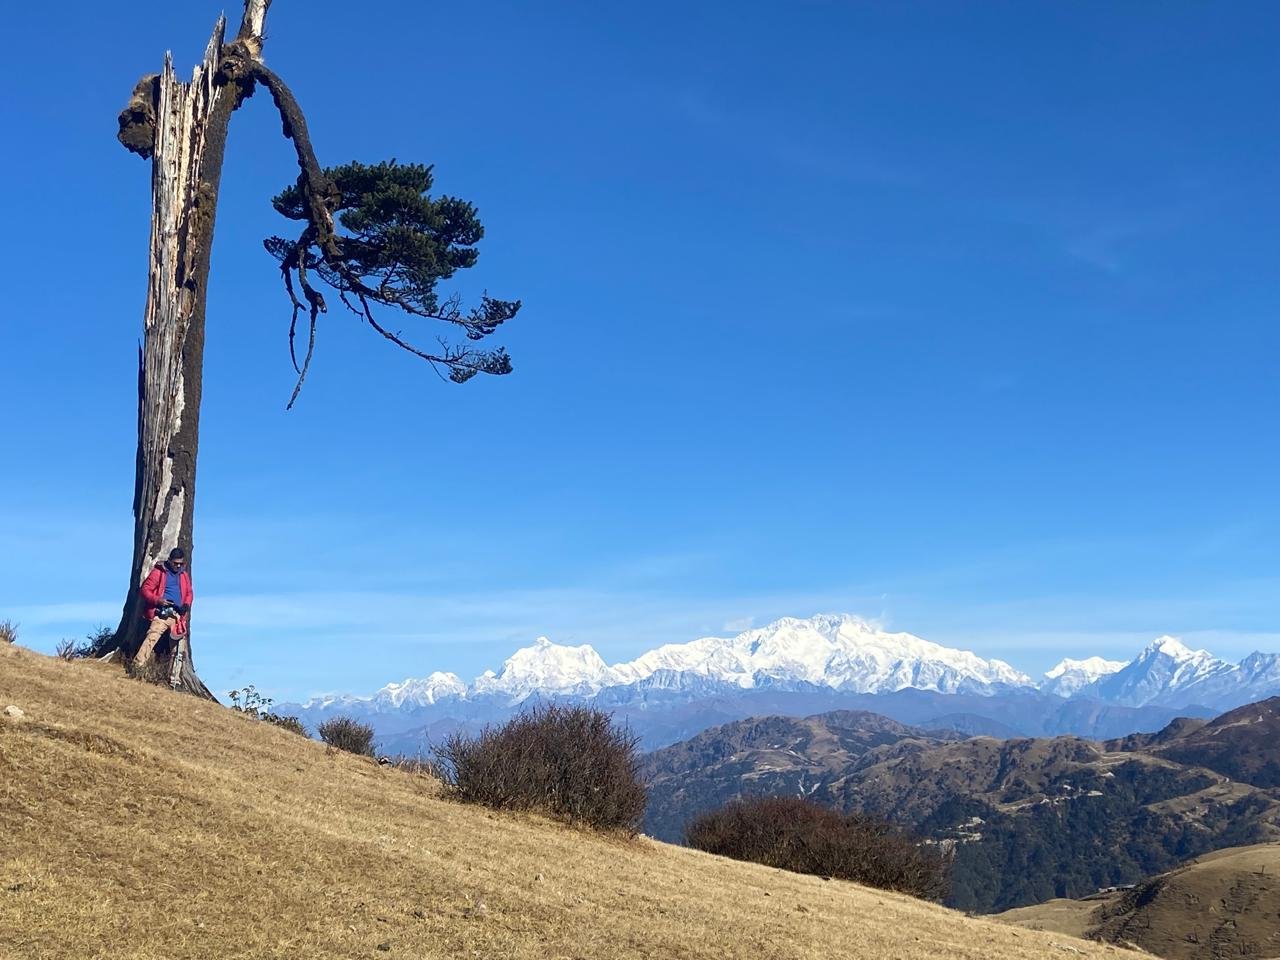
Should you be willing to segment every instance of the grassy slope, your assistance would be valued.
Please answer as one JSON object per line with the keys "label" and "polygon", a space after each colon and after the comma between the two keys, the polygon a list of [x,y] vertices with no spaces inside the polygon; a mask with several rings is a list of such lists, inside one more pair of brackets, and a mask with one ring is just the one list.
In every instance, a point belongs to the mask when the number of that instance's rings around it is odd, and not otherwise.
{"label": "grassy slope", "polygon": [[431,781],[352,757],[210,704],[127,680],[109,666],[59,661],[0,644],[0,707],[15,703],[27,713],[22,721],[0,720],[0,958],[394,957],[591,958],[945,958],[950,960],[1129,955],[1125,951],[959,915],[909,898],[735,862],[643,839],[632,841],[603,838],[535,818],[496,814],[440,800]]}
{"label": "grassy slope", "polygon": [[1213,960],[1242,957],[1280,957],[1280,842],[1227,849],[1205,855],[1184,866],[1142,883],[1132,892],[1082,900],[1057,900],[1000,914],[998,918],[1026,928],[1062,932],[1077,936],[1095,936],[1136,944],[1160,956],[1182,960]]}

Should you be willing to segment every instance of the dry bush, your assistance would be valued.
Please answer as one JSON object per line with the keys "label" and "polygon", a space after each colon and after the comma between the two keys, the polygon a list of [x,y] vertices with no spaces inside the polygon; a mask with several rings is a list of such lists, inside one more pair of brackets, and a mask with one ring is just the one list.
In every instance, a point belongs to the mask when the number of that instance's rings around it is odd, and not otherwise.
{"label": "dry bush", "polygon": [[81,642],[65,639],[59,641],[55,649],[55,655],[64,660],[71,660],[100,657],[107,645],[114,637],[114,632],[110,627],[100,626],[87,634],[85,640]]}
{"label": "dry bush", "polygon": [[795,872],[838,878],[931,900],[941,900],[950,888],[947,858],[935,847],[926,847],[891,823],[859,814],[843,814],[797,796],[772,796],[736,800],[694,819],[686,829],[685,842],[696,849],[740,860],[755,862]]}
{"label": "dry bush", "polygon": [[334,748],[364,756],[374,756],[373,743],[374,731],[372,727],[347,716],[336,716],[319,725],[317,731],[321,740]]}
{"label": "dry bush", "polygon": [[305,726],[297,716],[268,713],[260,716],[261,720],[306,738],[311,739]]}
{"label": "dry bush", "polygon": [[81,656],[89,658],[101,658],[105,653],[107,648],[115,638],[115,629],[102,625],[86,635],[85,641],[81,648]]}
{"label": "dry bush", "polygon": [[643,819],[648,796],[639,775],[638,740],[627,728],[614,726],[610,714],[593,707],[552,705],[522,712],[502,726],[487,728],[474,738],[458,732],[448,738],[436,752],[441,779],[455,798],[500,809],[539,810],[575,823],[636,834]]}
{"label": "dry bush", "polygon": [[15,643],[18,637],[18,624],[10,620],[0,620],[0,643]]}

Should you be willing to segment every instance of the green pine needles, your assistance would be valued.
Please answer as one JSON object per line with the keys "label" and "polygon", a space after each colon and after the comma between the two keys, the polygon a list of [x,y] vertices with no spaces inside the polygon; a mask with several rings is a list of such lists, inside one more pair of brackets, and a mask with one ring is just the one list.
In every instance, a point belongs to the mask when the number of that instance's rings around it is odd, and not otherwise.
{"label": "green pine needles", "polygon": [[[430,165],[399,164],[393,160],[372,166],[356,162],[305,174],[273,199],[273,206],[285,217],[307,224],[296,240],[272,236],[263,245],[278,261],[293,308],[289,334],[290,352],[299,378],[289,405],[297,399],[314,350],[317,314],[327,311],[326,301],[312,280],[313,274],[338,293],[341,302],[387,339],[423,359],[458,384],[480,373],[499,375],[511,372],[511,361],[504,348],[484,349],[475,345],[517,314],[521,303],[482,296],[479,305],[465,311],[456,295],[441,298],[436,285],[476,263],[483,228],[473,204],[459,198],[429,196],[434,179]],[[455,325],[465,336],[467,345],[456,345],[437,337],[438,349],[425,351],[381,324],[370,307],[374,303],[395,307],[409,314]],[[299,364],[295,345],[298,317],[305,309],[310,317],[310,331],[305,359]]]}

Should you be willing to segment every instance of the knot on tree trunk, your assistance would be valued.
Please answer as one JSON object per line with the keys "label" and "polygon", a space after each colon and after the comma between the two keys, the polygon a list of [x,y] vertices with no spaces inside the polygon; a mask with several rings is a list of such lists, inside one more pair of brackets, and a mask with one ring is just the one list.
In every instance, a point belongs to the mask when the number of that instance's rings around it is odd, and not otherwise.
{"label": "knot on tree trunk", "polygon": [[142,77],[136,85],[125,108],[120,112],[118,138],[124,147],[146,159],[151,157],[154,150],[156,127],[156,105],[159,95],[160,74],[149,74]]}
{"label": "knot on tree trunk", "polygon": [[215,79],[216,83],[233,91],[234,99],[232,105],[232,110],[238,109],[245,100],[252,96],[255,89],[255,72],[259,65],[262,47],[261,37],[238,38],[223,45]]}

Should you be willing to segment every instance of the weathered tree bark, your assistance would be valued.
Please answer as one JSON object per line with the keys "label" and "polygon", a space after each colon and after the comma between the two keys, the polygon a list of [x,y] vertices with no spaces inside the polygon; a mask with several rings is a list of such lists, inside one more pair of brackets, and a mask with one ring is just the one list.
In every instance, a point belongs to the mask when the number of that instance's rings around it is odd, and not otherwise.
{"label": "weathered tree bark", "polygon": [[[252,91],[254,80],[223,69],[224,61],[256,61],[260,57],[264,22],[269,0],[247,0],[237,38],[224,43],[225,18],[219,19],[202,60],[188,84],[178,80],[168,53],[161,74],[142,78],[120,118],[120,141],[130,150],[152,159],[152,210],[148,282],[138,380],[138,435],[134,504],[134,542],[128,589],[121,619],[108,654],[132,657],[146,631],[139,586],[153,567],[175,546],[183,546],[194,563],[193,522],[207,289],[217,201],[230,115]],[[189,649],[180,676],[180,688],[212,700],[213,696],[197,675]],[[162,658],[175,652],[162,648],[156,652]]]}

